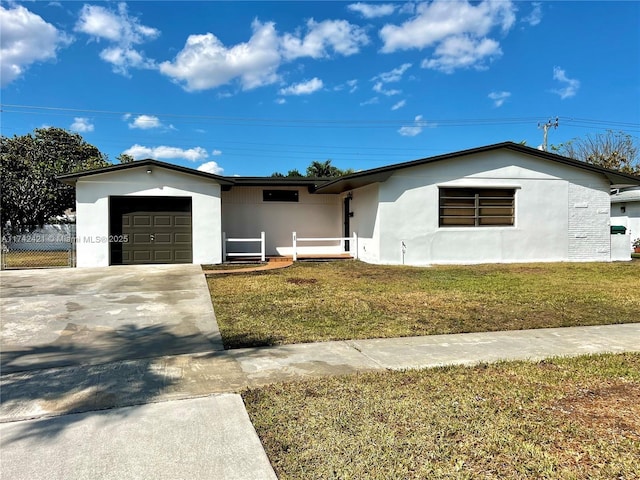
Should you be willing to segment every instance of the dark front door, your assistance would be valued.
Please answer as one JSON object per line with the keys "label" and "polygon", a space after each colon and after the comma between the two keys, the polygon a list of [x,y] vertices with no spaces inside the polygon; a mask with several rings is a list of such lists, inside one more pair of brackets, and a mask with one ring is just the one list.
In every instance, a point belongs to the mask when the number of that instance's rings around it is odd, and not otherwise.
{"label": "dark front door", "polygon": [[111,264],[147,264],[192,263],[192,207],[191,198],[183,197],[110,197],[110,240]]}
{"label": "dark front door", "polygon": [[[351,197],[347,195],[344,199],[344,210],[343,214],[344,218],[344,230],[343,237],[350,237],[351,234],[350,229],[350,225],[351,209],[350,205],[351,201]],[[345,246],[345,251],[348,252],[350,251],[350,243],[347,239],[344,244]]]}

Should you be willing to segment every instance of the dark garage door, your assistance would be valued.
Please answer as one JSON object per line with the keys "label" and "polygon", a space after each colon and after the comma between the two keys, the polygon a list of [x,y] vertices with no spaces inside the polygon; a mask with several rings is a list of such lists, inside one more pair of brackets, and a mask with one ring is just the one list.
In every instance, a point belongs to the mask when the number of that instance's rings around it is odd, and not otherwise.
{"label": "dark garage door", "polygon": [[111,264],[147,264],[192,263],[192,207],[191,198],[179,197],[110,197],[110,240]]}

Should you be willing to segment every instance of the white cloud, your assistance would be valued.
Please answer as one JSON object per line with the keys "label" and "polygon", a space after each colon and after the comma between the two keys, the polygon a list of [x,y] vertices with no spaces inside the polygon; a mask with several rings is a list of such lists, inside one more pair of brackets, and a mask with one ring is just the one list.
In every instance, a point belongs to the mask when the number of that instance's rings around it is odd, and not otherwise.
{"label": "white cloud", "polygon": [[286,99],[282,98],[277,98],[275,101],[276,104],[280,105],[287,104]]}
{"label": "white cloud", "polygon": [[347,6],[348,9],[354,12],[360,13],[363,17],[368,19],[391,15],[396,9],[396,5],[392,4],[371,4],[359,2]]}
{"label": "white cloud", "polygon": [[214,156],[218,156],[222,155],[222,151],[217,149],[213,149],[215,150],[212,150],[211,154]]}
{"label": "white cloud", "polygon": [[503,55],[498,43],[492,39],[487,38],[481,39],[474,39],[464,36],[457,37],[450,37],[443,41],[435,50],[435,58],[423,60],[421,67],[426,68],[439,70],[445,73],[453,73],[456,69],[472,67],[478,69],[486,69],[484,59],[491,59]]}
{"label": "white cloud", "polygon": [[100,52],[100,58],[106,62],[111,64],[113,71],[120,74],[127,75],[130,68],[155,68],[155,63],[151,60],[146,58],[143,53],[133,47],[155,38],[160,34],[159,30],[141,24],[138,18],[129,16],[126,3],[122,2],[118,4],[116,12],[105,7],[93,5],[84,5],[74,30],[91,36],[97,41],[104,40],[112,44]]}
{"label": "white cloud", "polygon": [[372,87],[375,92],[380,93],[387,96],[392,96],[397,95],[402,93],[402,91],[397,89],[387,89],[389,90],[384,89],[383,84],[382,82],[378,82],[376,83],[375,83],[373,87]]}
{"label": "white cloud", "polygon": [[131,48],[125,48],[118,46],[103,49],[99,55],[102,60],[113,65],[114,72],[122,74],[126,76],[130,67],[141,68],[146,68],[150,69],[154,66],[153,61],[147,59],[140,53],[136,50]]}
{"label": "white cloud", "polygon": [[197,91],[215,88],[239,80],[243,91],[274,83],[280,80],[278,69],[284,63],[302,57],[325,58],[333,54],[348,56],[357,53],[369,40],[363,29],[344,20],[327,20],[320,22],[311,19],[306,22],[306,32],[296,31],[295,34],[287,33],[280,37],[273,22],[263,23],[256,19],[252,24],[252,35],[248,41],[226,47],[213,33],[189,36],[184,47],[172,61],[162,62],[159,66],[160,72],[180,84],[188,91]]}
{"label": "white cloud", "polygon": [[149,115],[139,115],[129,124],[129,128],[134,129],[141,129],[146,130],[148,129],[159,128],[163,126],[158,117]]}
{"label": "white cloud", "polygon": [[323,81],[315,77],[308,81],[292,85],[288,87],[280,89],[279,92],[280,95],[307,95],[315,92],[323,88]]}
{"label": "white cloud", "polygon": [[84,5],[80,13],[80,17],[76,25],[75,29],[86,34],[115,42],[120,41],[123,31],[123,25],[119,16],[106,8],[100,6],[88,5]]}
{"label": "white cloud", "polygon": [[381,29],[380,36],[384,42],[383,51],[389,53],[399,50],[404,50],[431,46],[451,36],[467,34],[482,37],[488,34],[494,26],[499,25],[503,31],[509,30],[515,20],[514,5],[509,1],[497,1],[485,0],[478,4],[474,5],[465,0],[452,0],[418,4],[416,11],[417,15],[399,26],[388,24]]}
{"label": "white cloud", "polygon": [[358,88],[358,80],[356,79],[351,79],[353,80],[349,80],[343,84],[340,84],[334,87],[335,92],[336,91],[340,91],[348,88],[349,89],[349,93],[354,93]]}
{"label": "white cloud", "polygon": [[399,25],[386,24],[380,31],[380,36],[383,41],[382,52],[391,53],[399,50],[435,48],[436,57],[422,61],[423,68],[432,68],[441,70],[449,73],[458,68],[463,68],[483,66],[484,60],[501,54],[498,42],[486,36],[495,28],[499,28],[505,34],[515,22],[515,7],[510,0],[501,1],[485,0],[479,3],[472,4],[464,0],[426,2],[417,5],[415,17]]}
{"label": "white cloud", "polygon": [[75,131],[81,133],[86,132],[90,132],[94,131],[94,126],[87,117],[75,117],[73,122],[70,127],[70,130]]}
{"label": "white cloud", "polygon": [[542,4],[539,2],[533,2],[532,5],[533,8],[529,15],[523,18],[522,17],[522,21],[527,23],[532,26],[535,26],[541,23],[542,17]]}
{"label": "white cloud", "polygon": [[183,49],[178,53],[173,62],[164,62],[160,64],[160,71],[182,85],[185,90],[192,91],[211,89],[228,83],[237,78],[241,81],[243,90],[247,90],[276,82],[279,78],[276,71],[282,61],[278,50],[279,40],[273,23],[263,24],[256,20],[252,23],[253,33],[248,42],[238,44],[229,48],[225,47],[217,37],[210,33],[202,35],[190,35]]}
{"label": "white cloud", "polygon": [[404,73],[413,65],[410,63],[406,63],[388,72],[384,72],[372,78],[372,80],[378,80],[385,83],[397,82],[401,80]]}
{"label": "white cloud", "polygon": [[401,100],[399,101],[391,107],[391,110],[394,111],[399,109],[405,106],[406,104],[406,100]]}
{"label": "white cloud", "polygon": [[329,47],[336,53],[347,56],[358,53],[361,47],[369,43],[368,37],[363,29],[344,20],[326,20],[319,23],[310,18],[307,22],[307,33],[302,37],[299,33],[295,34],[285,33],[281,39],[283,55],[286,59],[290,60],[302,57],[324,58],[329,56]]}
{"label": "white cloud", "polygon": [[580,81],[576,79],[572,79],[567,76],[565,70],[561,68],[556,66],[553,70],[553,79],[558,81],[565,85],[563,88],[551,90],[555,93],[559,95],[561,99],[569,98],[575,96],[580,86]]}
{"label": "white cloud", "polygon": [[511,96],[511,92],[501,91],[499,92],[490,92],[488,96],[488,98],[494,101],[494,105],[495,107],[499,107],[503,105],[506,100],[507,99]]}
{"label": "white cloud", "polygon": [[132,156],[137,160],[146,158],[161,159],[183,159],[195,162],[205,160],[208,156],[207,151],[201,147],[196,147],[188,149],[183,149],[176,147],[165,146],[151,147],[147,147],[137,144],[122,152]]}
{"label": "white cloud", "polygon": [[8,8],[0,5],[0,60],[0,85],[4,87],[23,74],[30,65],[37,62],[55,59],[58,48],[66,46],[72,42],[72,38],[57,29],[51,24],[46,22],[38,15],[19,5]]}
{"label": "white cloud", "polygon": [[431,124],[424,120],[422,115],[417,115],[414,120],[414,124],[410,126],[404,126],[399,129],[398,133],[403,136],[416,136],[422,132],[424,128],[432,128],[436,126],[436,124]]}
{"label": "white cloud", "polygon": [[197,167],[197,170],[217,175],[221,175],[223,173],[224,169],[217,164],[218,163],[214,161],[210,161],[205,163],[204,163]]}
{"label": "white cloud", "polygon": [[379,103],[379,98],[377,97],[373,97],[359,104],[362,106],[377,104]]}
{"label": "white cloud", "polygon": [[416,4],[410,1],[404,4],[399,8],[398,12],[402,14],[411,15],[415,14],[416,8]]}
{"label": "white cloud", "polygon": [[398,89],[385,89],[383,84],[395,82],[399,82],[404,74],[412,65],[411,63],[406,63],[398,67],[387,72],[382,73],[373,77],[371,80],[375,82],[374,86],[372,87],[375,92],[388,96],[394,96],[402,93],[402,91]]}

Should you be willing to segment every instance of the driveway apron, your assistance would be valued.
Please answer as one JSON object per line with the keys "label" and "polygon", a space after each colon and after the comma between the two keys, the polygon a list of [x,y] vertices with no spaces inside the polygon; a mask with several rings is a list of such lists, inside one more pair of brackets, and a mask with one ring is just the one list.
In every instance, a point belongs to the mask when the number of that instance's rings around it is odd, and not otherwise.
{"label": "driveway apron", "polygon": [[5,271],[0,273],[1,289],[0,310],[2,321],[0,337],[2,348],[0,355],[2,374],[27,370],[78,365],[93,365],[122,360],[138,359],[180,354],[222,351],[223,347],[205,279],[198,265],[146,265],[98,268]]}

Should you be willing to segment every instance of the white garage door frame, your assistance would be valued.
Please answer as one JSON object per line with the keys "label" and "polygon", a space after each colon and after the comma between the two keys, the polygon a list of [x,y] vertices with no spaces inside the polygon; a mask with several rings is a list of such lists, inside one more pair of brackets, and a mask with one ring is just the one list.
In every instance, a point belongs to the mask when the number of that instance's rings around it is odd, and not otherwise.
{"label": "white garage door frame", "polygon": [[155,166],[151,168],[141,167],[80,177],[76,184],[76,207],[77,229],[76,246],[78,267],[89,267],[108,266],[110,262],[109,199],[114,196],[190,197],[192,205],[193,264],[212,264],[221,263],[222,248],[221,243],[221,185],[215,181]]}

